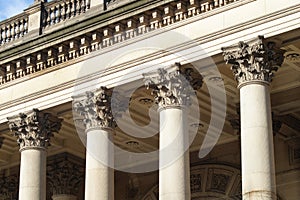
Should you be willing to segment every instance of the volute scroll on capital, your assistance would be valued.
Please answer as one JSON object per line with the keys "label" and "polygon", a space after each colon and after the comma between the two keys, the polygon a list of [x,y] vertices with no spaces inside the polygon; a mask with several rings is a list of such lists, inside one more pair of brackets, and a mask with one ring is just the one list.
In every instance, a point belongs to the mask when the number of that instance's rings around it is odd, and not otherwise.
{"label": "volute scroll on capital", "polygon": [[143,74],[144,78],[145,85],[148,89],[152,89],[152,93],[155,97],[155,101],[159,106],[161,108],[187,106],[191,105],[191,101],[190,96],[196,92],[193,90],[198,90],[202,85],[202,75],[198,74],[191,68],[179,68],[181,67],[180,63],[175,63],[175,64],[165,69],[161,68],[156,71],[151,72]]}
{"label": "volute scroll on capital", "polygon": [[39,148],[46,149],[50,144],[50,139],[53,135],[54,132],[58,132],[60,130],[61,126],[62,119],[56,117],[49,113],[44,112],[37,109],[33,109],[33,110],[25,113],[21,113],[18,115],[8,118],[8,122],[10,130],[12,131],[17,138],[18,145],[20,146],[20,151],[29,148]]}
{"label": "volute scroll on capital", "polygon": [[285,51],[280,49],[275,41],[267,41],[263,36],[259,36],[259,37],[246,43],[247,42],[240,42],[236,45],[222,48],[224,59],[227,64],[232,64],[231,69],[240,87],[245,84],[253,82],[263,82],[269,84],[272,80],[273,72],[278,70],[278,69],[282,64],[284,60],[284,56],[283,55]]}

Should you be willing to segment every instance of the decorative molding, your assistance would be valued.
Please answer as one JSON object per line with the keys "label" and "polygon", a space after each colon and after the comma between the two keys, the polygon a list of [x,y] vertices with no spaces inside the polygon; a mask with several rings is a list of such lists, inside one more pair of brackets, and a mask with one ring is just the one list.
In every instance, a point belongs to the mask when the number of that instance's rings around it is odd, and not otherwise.
{"label": "decorative molding", "polygon": [[20,150],[27,148],[47,148],[50,143],[50,139],[54,132],[58,132],[60,130],[61,126],[62,119],[60,119],[48,113],[40,111],[38,109],[34,109],[26,113],[21,113],[15,116],[7,118],[10,130],[12,131],[17,138],[18,145],[20,146]]}
{"label": "decorative molding", "polygon": [[4,176],[0,177],[0,199],[3,200],[9,200],[18,199],[19,181],[19,180],[18,176],[14,175],[10,175],[12,176]]}
{"label": "decorative molding", "polygon": [[[228,1],[220,0],[199,2],[193,1],[188,2],[182,1],[176,3],[176,6],[170,6],[174,2],[169,0],[169,2],[159,2],[160,7],[164,8],[162,13],[158,7],[153,10],[153,8],[141,8],[142,13],[138,13],[138,17],[132,16],[121,19],[116,19],[114,24],[100,26],[101,28],[91,30],[83,34],[77,35],[78,39],[74,38],[74,34],[71,34],[66,41],[56,43],[55,47],[49,46],[45,49],[43,44],[38,52],[33,52],[29,55],[25,53],[21,59],[19,56],[21,52],[17,52],[18,56],[12,60],[6,61],[0,66],[3,73],[0,76],[0,85],[4,84],[31,74],[51,68],[59,64],[71,61],[97,50],[99,50],[136,37],[167,26],[178,23],[196,16],[203,15],[205,17],[216,14],[223,10],[218,9],[224,7],[223,11],[251,2],[256,0],[236,0]],[[91,12],[83,12],[91,10],[89,1],[81,1],[80,6],[74,4],[75,0],[68,0],[62,4],[58,2],[54,2],[45,3],[45,8],[42,14],[42,30],[45,35],[52,32],[56,32],[61,26],[55,27],[54,25],[61,25],[66,24],[71,25],[83,19],[84,15],[91,18],[99,17]],[[57,50],[63,46],[70,50],[65,51],[58,55],[46,56],[38,62],[37,61],[31,64],[25,63],[18,69],[13,65],[21,60],[27,60],[29,57],[36,58],[42,53],[47,52],[52,49]],[[13,47],[20,44],[11,42],[12,40],[5,37],[3,43],[8,43]],[[11,25],[8,29],[4,29],[3,33],[9,32],[14,30]],[[111,30],[111,34],[106,36],[107,30]],[[62,37],[66,38],[66,33],[64,32]],[[120,30],[120,24],[125,24]],[[25,37],[28,41],[32,38]],[[16,70],[18,70],[22,73],[16,73]],[[120,5],[117,0],[115,4]],[[70,11],[70,6],[74,8]],[[137,0],[138,6],[144,6],[138,4]],[[72,44],[76,44],[74,47]]]}
{"label": "decorative molding", "polygon": [[300,163],[300,139],[298,138],[294,138],[288,141],[287,142],[289,149],[289,155],[290,165],[299,165]]}
{"label": "decorative molding", "polygon": [[[241,198],[241,194],[242,190],[241,185],[241,180],[240,169],[235,168],[227,165],[219,164],[203,164],[191,167],[190,172],[191,200],[206,199],[217,199],[240,200]],[[156,185],[150,189],[142,199],[143,200],[158,200],[158,185]]]}
{"label": "decorative molding", "polygon": [[105,87],[102,87],[97,90],[93,92],[87,92],[83,95],[73,97],[73,108],[75,112],[83,118],[83,122],[87,131],[91,129],[100,128],[114,128],[116,127],[116,123],[113,116],[111,108],[111,94],[112,94],[111,90],[110,90]]}
{"label": "decorative molding", "polygon": [[72,160],[70,156],[66,154],[61,158],[55,159],[50,163],[48,164],[47,169],[47,183],[50,188],[49,189],[51,194],[48,196],[57,195],[72,195],[76,196],[78,195],[80,186],[83,184],[84,176],[84,166],[81,164]]}
{"label": "decorative molding", "polygon": [[198,90],[202,85],[202,76],[198,74],[191,68],[184,69],[180,70],[180,63],[175,63],[175,64],[165,69],[160,68],[156,71],[144,74],[143,74],[145,85],[148,89],[152,88],[152,93],[155,97],[155,101],[159,106],[160,108],[164,108],[172,106],[189,106],[191,102],[190,97],[194,92],[194,90]]}
{"label": "decorative molding", "polygon": [[278,44],[273,41],[266,41],[262,35],[257,38],[248,42],[240,42],[236,45],[222,48],[224,59],[227,64],[232,64],[231,68],[236,79],[240,87],[246,83],[255,81],[268,83],[272,81],[273,71],[277,71],[283,62],[284,58],[284,50],[279,49]]}

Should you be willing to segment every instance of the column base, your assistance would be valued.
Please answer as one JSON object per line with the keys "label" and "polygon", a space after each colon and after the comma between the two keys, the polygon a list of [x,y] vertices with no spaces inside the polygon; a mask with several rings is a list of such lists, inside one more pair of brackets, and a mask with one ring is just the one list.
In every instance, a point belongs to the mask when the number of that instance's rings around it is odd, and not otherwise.
{"label": "column base", "polygon": [[77,197],[73,195],[61,194],[57,195],[53,195],[52,197],[52,200],[77,200]]}
{"label": "column base", "polygon": [[263,200],[277,200],[277,196],[273,192],[267,191],[250,191],[252,192],[248,192],[244,194],[243,195],[243,200],[258,200],[256,199]]}

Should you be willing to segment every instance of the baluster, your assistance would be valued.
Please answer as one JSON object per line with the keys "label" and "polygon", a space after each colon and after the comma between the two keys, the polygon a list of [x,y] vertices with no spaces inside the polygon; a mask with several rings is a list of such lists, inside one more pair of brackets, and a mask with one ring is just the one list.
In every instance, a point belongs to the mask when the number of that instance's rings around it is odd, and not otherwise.
{"label": "baluster", "polygon": [[81,5],[80,4],[80,0],[76,0],[76,11],[75,15],[79,15],[81,13],[80,9]]}
{"label": "baluster", "polygon": [[15,23],[12,23],[11,26],[11,39],[12,41],[15,40],[15,34],[16,36],[15,31]]}
{"label": "baluster", "polygon": [[74,0],[70,1],[72,2],[71,14],[73,14],[70,16],[74,17],[72,16],[76,16],[76,1]]}
{"label": "baluster", "polygon": [[66,17],[66,19],[69,19],[71,16],[71,2],[69,1],[66,6],[67,6]]}
{"label": "baluster", "polygon": [[85,0],[81,0],[81,13],[85,13],[86,11],[86,5]]}
{"label": "baluster", "polygon": [[58,24],[61,20],[61,9],[60,5],[57,5],[56,10],[57,8],[57,14],[56,19],[57,17],[57,22]]}
{"label": "baluster", "polygon": [[51,9],[49,9],[47,13],[47,19],[46,21],[48,28],[51,24]]}
{"label": "baluster", "polygon": [[20,24],[20,37],[23,37],[24,35],[24,19],[21,19]]}
{"label": "baluster", "polygon": [[6,43],[6,27],[5,26],[1,28],[2,32],[2,44]]}
{"label": "baluster", "polygon": [[86,0],[86,9],[90,9],[90,0]]}
{"label": "baluster", "polygon": [[28,18],[24,19],[24,35],[28,33],[28,19],[26,19]]}
{"label": "baluster", "polygon": [[[3,34],[2,27],[0,27],[0,47],[3,43]],[[1,69],[1,65],[0,67]]]}
{"label": "baluster", "polygon": [[219,1],[221,0],[214,0],[214,7],[219,7]]}
{"label": "baluster", "polygon": [[50,25],[52,25],[56,23],[56,22],[55,19],[56,21],[55,16],[55,8],[51,8],[50,11]]}
{"label": "baluster", "polygon": [[10,25],[7,25],[7,30],[6,33],[7,31],[6,37],[7,35],[7,42],[9,42],[11,38],[11,34]]}
{"label": "baluster", "polygon": [[20,21],[18,20],[16,24],[16,38],[20,38]]}
{"label": "baluster", "polygon": [[66,18],[66,3],[65,2],[61,4],[61,19],[63,22]]}

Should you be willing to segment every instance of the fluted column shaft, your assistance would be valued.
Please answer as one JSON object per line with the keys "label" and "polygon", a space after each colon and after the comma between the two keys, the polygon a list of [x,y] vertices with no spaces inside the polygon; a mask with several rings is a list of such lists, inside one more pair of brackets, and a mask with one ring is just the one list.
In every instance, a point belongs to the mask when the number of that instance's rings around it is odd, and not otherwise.
{"label": "fluted column shaft", "polygon": [[51,115],[51,114],[42,112],[36,109],[26,113],[22,113],[14,117],[8,118],[10,128],[14,133],[15,136],[17,136],[21,154],[20,174],[19,189],[19,200],[46,200],[46,171],[47,147],[49,144],[50,138],[53,134],[53,132],[58,132],[61,126],[61,120]]}
{"label": "fluted column shaft", "polygon": [[111,108],[111,91],[104,87],[102,87],[94,92],[87,92],[85,95],[74,97],[74,104],[75,111],[79,113],[84,119],[87,137],[86,164],[85,199],[90,200],[114,200],[114,170],[108,166],[113,166],[114,160],[114,156],[113,145],[109,145],[113,142],[113,136],[114,132],[112,128],[115,128],[115,122],[112,115]]}
{"label": "fluted column shaft", "polygon": [[240,92],[241,135],[242,181],[242,186],[243,200],[277,200],[276,193],[275,168],[271,109],[269,82],[270,83],[273,75],[272,71],[276,70],[283,63],[283,51],[277,48],[275,42],[266,42],[262,36],[247,43],[241,42],[236,46],[223,48],[225,61],[232,64],[232,70],[239,84]]}

